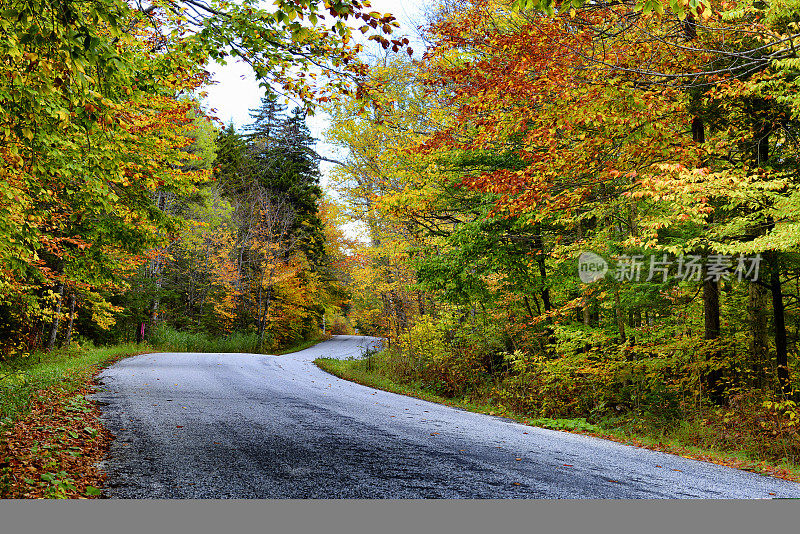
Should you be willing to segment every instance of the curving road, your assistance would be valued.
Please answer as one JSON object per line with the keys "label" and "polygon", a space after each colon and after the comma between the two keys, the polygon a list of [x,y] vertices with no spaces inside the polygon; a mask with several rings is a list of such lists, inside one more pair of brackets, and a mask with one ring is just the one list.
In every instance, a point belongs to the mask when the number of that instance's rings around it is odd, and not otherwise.
{"label": "curving road", "polygon": [[359,356],[365,345],[379,342],[374,338],[340,336],[292,355],[160,353],[124,359],[101,373],[102,387],[95,397],[103,407],[103,420],[116,437],[104,467],[108,474],[106,495],[119,498],[753,498],[800,497],[800,485],[750,473],[589,437],[525,426],[496,417],[472,413],[354,384],[328,375],[312,363],[315,358]]}

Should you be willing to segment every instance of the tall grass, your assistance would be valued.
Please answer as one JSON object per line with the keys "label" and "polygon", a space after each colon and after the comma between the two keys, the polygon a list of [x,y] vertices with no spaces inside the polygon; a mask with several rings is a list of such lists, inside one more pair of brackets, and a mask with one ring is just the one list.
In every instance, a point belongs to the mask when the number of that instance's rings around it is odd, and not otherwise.
{"label": "tall grass", "polygon": [[152,344],[160,350],[180,352],[226,353],[241,352],[257,353],[261,352],[258,347],[258,335],[254,333],[246,333],[236,332],[226,336],[215,336],[205,333],[182,332],[163,325],[157,328],[153,333]]}
{"label": "tall grass", "polygon": [[50,352],[34,353],[25,357],[19,357],[7,362],[0,362],[0,428],[12,422],[18,417],[26,413],[31,403],[43,389],[56,388],[68,392],[78,388],[88,380],[99,369],[108,362],[119,357],[143,352],[147,347],[134,344],[129,344],[100,348],[85,344]]}

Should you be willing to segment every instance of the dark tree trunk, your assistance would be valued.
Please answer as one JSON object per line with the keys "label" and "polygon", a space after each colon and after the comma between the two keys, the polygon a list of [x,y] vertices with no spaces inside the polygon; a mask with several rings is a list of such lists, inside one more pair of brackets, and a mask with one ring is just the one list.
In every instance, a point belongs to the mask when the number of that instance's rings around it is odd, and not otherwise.
{"label": "dark tree trunk", "polygon": [[55,308],[55,314],[46,346],[47,351],[52,350],[55,344],[60,322],[61,309],[64,289],[63,283],[59,283],[57,286],[58,299]]}
{"label": "dark tree trunk", "polygon": [[272,284],[267,289],[265,299],[263,312],[260,318],[259,323],[259,348],[262,348],[264,342],[266,330],[266,322],[268,317],[269,309],[271,305],[272,295]]}
{"label": "dark tree trunk", "polygon": [[523,296],[523,300],[530,318],[535,320],[535,316],[534,314],[529,300],[527,296]]}
{"label": "dark tree trunk", "polygon": [[[704,339],[707,341],[713,341],[718,339],[720,335],[719,287],[719,282],[712,280],[703,280],[704,331]],[[720,402],[722,399],[722,392],[720,384],[721,371],[717,369],[713,369],[708,372],[706,379],[706,385],[709,396],[714,402]],[[709,359],[719,359],[722,355],[717,349],[708,354]]]}
{"label": "dark tree trunk", "polygon": [[[783,301],[782,288],[780,277],[781,273],[779,256],[778,252],[773,252],[767,255],[770,262],[770,289],[772,298],[775,335],[776,359],[777,373],[779,385],[779,391],[785,395],[791,395],[791,385],[789,376],[787,338],[785,322],[785,309]],[[755,139],[754,154],[757,166],[763,165],[769,158],[769,140],[770,130],[768,125],[763,125]],[[770,215],[767,219],[767,224],[770,231],[774,230],[774,221]]]}
{"label": "dark tree trunk", "polygon": [[543,288],[541,291],[540,295],[542,299],[545,312],[549,312],[552,308],[549,289],[547,286],[547,277],[545,260],[542,237],[539,233],[541,231],[538,227],[534,229],[533,244],[536,249],[536,261],[538,266]]}
{"label": "dark tree trunk", "polygon": [[772,299],[775,330],[775,340],[777,373],[779,385],[779,391],[786,395],[791,395],[791,384],[789,378],[788,359],[787,340],[785,322],[785,310],[783,301],[782,288],[780,277],[780,268],[777,253],[770,254],[771,259],[770,278],[770,287]]}
{"label": "dark tree trunk", "polygon": [[748,322],[750,326],[751,340],[750,344],[751,366],[755,381],[755,386],[762,390],[766,384],[768,360],[767,309],[767,289],[760,283],[752,281],[749,285],[748,300]]}
{"label": "dark tree trunk", "polygon": [[540,275],[542,279],[543,288],[540,293],[545,311],[548,312],[552,310],[552,306],[550,298],[550,292],[548,287],[546,286],[547,282],[547,278],[545,262],[543,257],[537,258],[537,263],[539,267]]}
{"label": "dark tree trunk", "polygon": [[621,306],[621,301],[618,288],[615,288],[614,292],[615,306],[615,310],[617,322],[618,329],[620,336],[620,340],[623,345],[626,341],[626,333],[625,328],[624,313]]}
{"label": "dark tree trunk", "polygon": [[705,139],[704,129],[704,125],[703,120],[699,117],[694,117],[692,121],[692,136],[694,141],[698,143],[704,143]]}
{"label": "dark tree trunk", "polygon": [[263,269],[261,274],[261,278],[259,286],[258,295],[258,302],[257,307],[259,318],[258,323],[259,350],[263,344],[265,325],[265,315],[262,311],[263,290],[263,286],[265,274],[265,269]]}
{"label": "dark tree trunk", "polygon": [[35,334],[32,346],[32,349],[38,349],[40,346],[42,336],[44,332],[44,321],[39,320],[37,325]]}
{"label": "dark tree trunk", "polygon": [[158,297],[151,302],[151,308],[149,316],[149,327],[147,328],[146,337],[152,340],[153,338],[153,333],[157,322],[157,318],[159,307],[160,302]]}
{"label": "dark tree trunk", "polygon": [[720,332],[719,286],[718,282],[713,280],[704,280],[703,285],[704,321],[705,331],[704,340],[714,340],[719,338]]}
{"label": "dark tree trunk", "polygon": [[75,312],[76,300],[74,292],[70,294],[68,301],[69,311],[69,319],[65,336],[63,346],[68,347],[70,346],[73,329],[74,320]]}
{"label": "dark tree trunk", "polygon": [[[719,285],[718,281],[712,280],[703,280],[704,340],[712,341],[718,339],[720,335],[720,318]],[[692,137],[694,142],[701,144],[705,142],[705,128],[703,119],[696,115],[692,121]],[[708,373],[706,380],[708,390],[718,401],[720,396],[719,381],[721,374],[719,370],[713,370]],[[695,25],[692,21],[685,26],[686,36],[690,40],[696,37]],[[716,351],[708,355],[711,358],[720,358],[720,353]]]}

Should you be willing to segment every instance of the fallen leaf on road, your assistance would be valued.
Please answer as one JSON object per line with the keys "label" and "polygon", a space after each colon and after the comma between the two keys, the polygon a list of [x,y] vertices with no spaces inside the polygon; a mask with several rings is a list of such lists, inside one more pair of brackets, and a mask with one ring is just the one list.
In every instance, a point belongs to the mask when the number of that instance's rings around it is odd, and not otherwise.
{"label": "fallen leaf on road", "polygon": [[521,458],[515,458],[516,461],[520,461],[523,459]]}
{"label": "fallen leaf on road", "polygon": [[176,425],[176,428],[182,428],[184,427],[180,425]]}
{"label": "fallen leaf on road", "polygon": [[440,434],[438,432],[434,432],[430,434],[431,436]]}

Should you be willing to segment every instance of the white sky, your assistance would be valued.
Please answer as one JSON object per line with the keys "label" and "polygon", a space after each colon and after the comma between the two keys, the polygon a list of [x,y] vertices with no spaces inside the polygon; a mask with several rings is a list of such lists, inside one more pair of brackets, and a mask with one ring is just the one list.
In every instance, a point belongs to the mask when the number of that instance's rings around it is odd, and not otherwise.
{"label": "white sky", "polygon": [[[238,129],[251,122],[249,111],[257,107],[263,95],[263,89],[259,88],[251,68],[246,63],[235,61],[223,66],[212,62],[208,68],[217,83],[206,88],[208,95],[204,103],[209,110],[213,109],[217,118],[227,125],[231,120]],[[397,36],[408,36],[411,42],[417,56],[422,48],[418,43],[415,47],[414,40],[422,13],[427,0],[372,0],[370,10],[390,13],[396,17],[401,26],[392,33]],[[328,118],[323,114],[319,113],[313,117],[309,117],[308,124],[313,136],[320,140],[315,147],[320,154],[336,157],[335,148],[322,141],[323,133],[328,125]],[[322,162],[322,186],[327,188],[329,164]],[[356,32],[356,36],[360,36],[360,32]]]}

